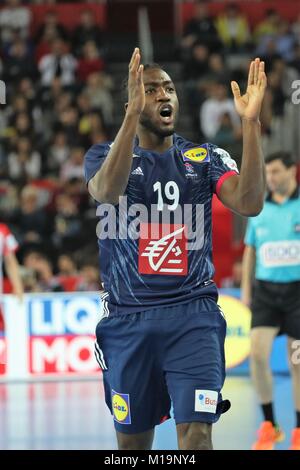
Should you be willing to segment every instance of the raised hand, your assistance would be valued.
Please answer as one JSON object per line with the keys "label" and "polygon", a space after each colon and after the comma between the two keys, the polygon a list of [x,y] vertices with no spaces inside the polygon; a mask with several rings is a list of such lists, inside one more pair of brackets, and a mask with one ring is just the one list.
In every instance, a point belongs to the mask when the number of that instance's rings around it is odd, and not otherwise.
{"label": "raised hand", "polygon": [[144,108],[145,104],[145,91],[143,81],[143,65],[140,64],[141,56],[139,48],[135,48],[130,61],[129,65],[128,88],[128,102],[127,113],[132,113],[141,114]]}
{"label": "raised hand", "polygon": [[238,83],[234,81],[231,82],[231,87],[234,98],[235,107],[240,117],[253,120],[258,120],[265,91],[267,82],[267,80],[264,68],[264,63],[257,57],[251,64],[249,69],[247,90],[245,94],[241,95],[240,89]]}

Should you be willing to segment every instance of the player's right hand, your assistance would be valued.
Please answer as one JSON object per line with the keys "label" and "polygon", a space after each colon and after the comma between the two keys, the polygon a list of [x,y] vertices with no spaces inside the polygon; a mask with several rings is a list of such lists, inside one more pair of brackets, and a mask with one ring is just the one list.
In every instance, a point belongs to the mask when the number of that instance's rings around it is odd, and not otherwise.
{"label": "player's right hand", "polygon": [[130,61],[129,65],[128,88],[128,102],[127,113],[141,114],[144,108],[145,104],[145,90],[143,80],[143,65],[140,64],[141,56],[139,48],[135,48]]}

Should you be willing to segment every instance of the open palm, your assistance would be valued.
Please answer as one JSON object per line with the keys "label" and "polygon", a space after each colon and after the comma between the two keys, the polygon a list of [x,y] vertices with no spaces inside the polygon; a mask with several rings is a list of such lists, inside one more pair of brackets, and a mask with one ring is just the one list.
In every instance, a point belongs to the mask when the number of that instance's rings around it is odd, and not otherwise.
{"label": "open palm", "polygon": [[259,118],[262,103],[267,82],[266,76],[264,68],[264,63],[257,57],[250,65],[248,77],[248,83],[246,92],[243,96],[241,94],[239,86],[237,82],[233,81],[231,83],[232,92],[234,96],[235,107],[240,117],[255,120]]}

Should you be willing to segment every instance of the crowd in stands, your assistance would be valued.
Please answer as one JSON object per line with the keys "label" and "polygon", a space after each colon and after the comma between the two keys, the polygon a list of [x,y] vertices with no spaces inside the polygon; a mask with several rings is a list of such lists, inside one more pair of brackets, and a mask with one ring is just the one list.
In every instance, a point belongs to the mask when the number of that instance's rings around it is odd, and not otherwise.
{"label": "crowd in stands", "polygon": [[17,0],[9,0],[0,12],[0,77],[7,85],[7,106],[2,107],[0,115],[0,220],[8,224],[21,246],[19,257],[24,268],[23,273],[26,290],[51,291],[64,290],[72,285],[64,280],[68,277],[75,278],[72,289],[83,290],[100,289],[97,261],[97,246],[95,232],[96,221],[94,204],[87,195],[83,172],[83,158],[86,150],[92,145],[109,139],[113,112],[113,102],[111,93],[112,79],[106,72],[103,32],[88,7],[82,13],[73,29],[68,31],[58,20],[55,10],[50,10],[43,21],[32,34],[30,9]]}
{"label": "crowd in stands", "polygon": [[[0,221],[8,224],[21,246],[18,256],[23,268],[26,291],[89,290],[99,288],[95,229],[96,223],[94,202],[88,197],[84,182],[83,159],[86,150],[94,143],[101,143],[113,137],[114,123],[113,77],[108,73],[109,57],[106,52],[106,34],[96,22],[88,4],[71,31],[59,22],[55,9],[47,11],[44,22],[32,31],[29,3],[55,5],[56,1],[40,2],[22,2],[18,0],[0,1],[0,79],[5,81],[7,88],[7,106],[1,106],[0,119]],[[259,56],[265,60],[268,77],[268,87],[262,113],[262,127],[266,146],[272,151],[282,139],[277,127],[284,122],[293,91],[292,82],[300,78],[300,16],[291,24],[284,20],[276,10],[266,9],[264,21],[252,26],[235,3],[226,3],[223,13],[214,18],[210,15],[208,2],[200,1],[196,4],[194,17],[184,25],[183,35],[179,46],[183,80],[195,131],[194,141],[209,140],[225,148],[236,157],[241,154],[241,126],[233,105],[229,85],[232,78],[245,84],[250,57]],[[287,125],[287,131],[283,130],[287,145],[293,145],[293,138],[289,138],[292,127]],[[126,59],[120,56],[120,63]]]}
{"label": "crowd in stands", "polygon": [[258,4],[265,7],[264,19],[252,26],[236,2],[224,3],[224,11],[215,17],[210,16],[209,2],[198,1],[195,6],[195,16],[185,25],[181,42],[181,57],[183,64],[183,74],[187,96],[195,127],[204,138],[224,147],[234,155],[241,155],[241,130],[239,120],[235,112],[229,83],[233,78],[242,84],[241,88],[245,90],[249,61],[252,57],[259,57],[265,61],[268,80],[268,86],[261,117],[265,151],[269,152],[281,149],[283,139],[290,149],[299,158],[300,147],[298,139],[300,114],[298,108],[292,105],[293,83],[300,78],[300,13],[293,23],[289,23],[274,9],[269,8],[265,2]]}

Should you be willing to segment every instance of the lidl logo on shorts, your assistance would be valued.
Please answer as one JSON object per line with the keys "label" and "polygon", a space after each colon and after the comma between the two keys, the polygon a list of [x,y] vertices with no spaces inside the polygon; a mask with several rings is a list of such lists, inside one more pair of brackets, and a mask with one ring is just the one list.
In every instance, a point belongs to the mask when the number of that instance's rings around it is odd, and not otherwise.
{"label": "lidl logo on shorts", "polygon": [[129,395],[130,394],[123,394],[112,391],[112,408],[115,422],[116,421],[122,424],[131,424],[130,402]]}
{"label": "lidl logo on shorts", "polygon": [[207,162],[210,161],[209,155],[206,148],[202,147],[197,147],[182,152],[184,162],[185,161],[191,161],[199,163]]}
{"label": "lidl logo on shorts", "polygon": [[198,412],[216,413],[216,409],[218,400],[218,392],[210,390],[195,390],[195,411]]}

